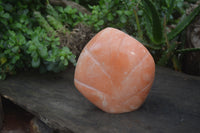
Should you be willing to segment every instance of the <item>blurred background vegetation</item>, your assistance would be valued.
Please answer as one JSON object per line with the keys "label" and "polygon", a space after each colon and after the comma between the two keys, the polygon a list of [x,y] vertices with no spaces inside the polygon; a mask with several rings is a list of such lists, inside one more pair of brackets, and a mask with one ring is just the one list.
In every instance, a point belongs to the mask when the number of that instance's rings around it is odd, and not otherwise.
{"label": "blurred background vegetation", "polygon": [[[184,71],[184,58],[189,53],[199,55],[200,47],[188,47],[187,32],[187,28],[199,17],[200,11],[200,1],[192,0],[101,0],[97,1],[91,0],[76,0],[72,1],[58,0],[33,0],[0,0],[0,79],[5,79],[7,75],[14,74],[18,71],[37,70],[43,73],[49,71],[57,72],[65,70],[69,63],[74,65],[76,64],[76,60],[83,47],[81,43],[81,48],[77,48],[79,44],[75,41],[79,39],[79,43],[82,38],[84,45],[96,33],[106,27],[112,27],[117,28],[136,38],[146,46],[153,56],[156,64],[172,68],[178,71]],[[197,64],[197,71],[200,71],[200,64],[198,61]],[[80,50],[77,52],[73,49]],[[190,64],[190,60],[186,63]],[[199,74],[194,72],[191,74]]]}

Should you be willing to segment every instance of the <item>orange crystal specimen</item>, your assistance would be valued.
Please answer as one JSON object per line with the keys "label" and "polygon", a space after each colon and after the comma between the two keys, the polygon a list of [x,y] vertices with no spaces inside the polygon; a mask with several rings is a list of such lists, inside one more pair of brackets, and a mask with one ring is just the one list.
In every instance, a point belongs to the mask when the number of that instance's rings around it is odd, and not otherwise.
{"label": "orange crystal specimen", "polygon": [[110,113],[118,113],[129,112],[138,109],[142,105],[146,98],[149,92],[151,87],[154,80],[155,70],[155,64],[153,59],[151,55],[145,47],[139,42],[135,39],[121,31],[114,28],[107,28],[101,31],[90,40],[81,53],[79,57],[75,71],[74,83],[77,89],[91,102],[99,108],[104,111]]}

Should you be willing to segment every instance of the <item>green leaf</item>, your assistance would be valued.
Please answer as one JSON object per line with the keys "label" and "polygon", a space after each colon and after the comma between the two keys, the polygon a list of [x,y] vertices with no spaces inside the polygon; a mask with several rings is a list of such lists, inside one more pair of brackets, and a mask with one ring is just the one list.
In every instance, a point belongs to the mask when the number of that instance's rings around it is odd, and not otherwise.
{"label": "green leaf", "polygon": [[28,47],[28,51],[30,51],[31,52],[36,50],[37,49],[35,45],[31,44],[29,48]]}
{"label": "green leaf", "polygon": [[70,15],[71,11],[71,6],[66,6],[68,7],[64,8],[64,12],[67,13],[69,13]]}
{"label": "green leaf", "polygon": [[0,60],[1,65],[5,64],[7,62],[7,58],[3,57],[1,57]]}
{"label": "green leaf", "polygon": [[127,17],[125,15],[121,15],[120,18],[120,22],[122,23],[126,23],[127,21]]}
{"label": "green leaf", "polygon": [[16,35],[14,31],[9,30],[8,33],[9,33],[11,37],[15,37]]}
{"label": "green leaf", "polygon": [[72,54],[73,55],[68,56],[69,61],[75,66],[76,66],[76,56]]}
{"label": "green leaf", "polygon": [[67,66],[68,64],[68,60],[66,58],[64,61],[64,65]]}
{"label": "green leaf", "polygon": [[153,40],[152,41],[156,44],[160,44],[163,38],[163,31],[162,27],[161,22],[158,11],[156,9],[155,5],[149,0],[144,0],[144,10],[148,10],[145,12],[150,12],[149,14],[152,20],[152,32],[153,38],[152,38]]}
{"label": "green leaf", "polygon": [[112,21],[114,18],[112,14],[110,12],[107,16],[108,21]]}
{"label": "green leaf", "polygon": [[21,45],[25,44],[26,43],[26,39],[25,38],[22,34],[18,34],[17,36],[18,44]]}
{"label": "green leaf", "polygon": [[61,23],[60,21],[56,20],[57,19],[52,16],[48,15],[47,14],[47,19],[50,25],[54,27],[54,29],[60,31],[64,34],[66,33],[66,29],[65,28]]}
{"label": "green leaf", "polygon": [[14,7],[10,4],[5,4],[4,7],[6,11],[11,11],[13,8]]}
{"label": "green leaf", "polygon": [[167,64],[172,56],[174,56],[175,51],[178,45],[178,43],[174,43],[168,46],[170,47],[165,51],[163,51],[161,56],[158,62],[158,65],[164,66],[167,65]]}
{"label": "green leaf", "polygon": [[11,50],[13,51],[11,52],[18,53],[19,49],[19,46],[14,46]]}
{"label": "green leaf", "polygon": [[130,16],[132,13],[132,11],[124,11],[124,14],[128,16]]}
{"label": "green leaf", "polygon": [[[47,10],[46,10],[48,14],[52,16],[58,20],[60,20],[60,18],[58,12],[56,11],[52,5],[48,4],[47,5]],[[62,11],[64,10],[62,9],[64,8],[60,7]]]}
{"label": "green leaf", "polygon": [[151,17],[147,15],[146,10],[144,14],[145,27],[146,33],[149,39],[152,40],[153,40],[152,29],[152,23],[150,18]]}
{"label": "green leaf", "polygon": [[38,58],[38,54],[37,51],[32,51],[31,53],[31,57],[34,58]]}
{"label": "green leaf", "polygon": [[53,29],[46,20],[41,14],[40,12],[36,11],[34,12],[34,16],[38,22],[46,31],[52,33],[50,32],[55,32]]}
{"label": "green leaf", "polygon": [[7,19],[11,16],[7,13],[4,13],[2,17],[6,19]]}
{"label": "green leaf", "polygon": [[39,47],[38,50],[38,52],[43,59],[45,59],[49,56],[48,55],[47,47],[43,46],[44,47]]}
{"label": "green leaf", "polygon": [[175,0],[168,0],[170,1],[166,0],[169,2],[169,6],[168,11],[166,17],[167,15],[167,20],[169,20],[170,15],[171,15],[174,8]]}
{"label": "green leaf", "polygon": [[47,69],[48,71],[52,71],[54,69],[55,65],[55,63],[50,62],[52,63],[48,64]]}
{"label": "green leaf", "polygon": [[96,24],[99,25],[103,25],[105,23],[103,22],[105,21],[101,20]]}
{"label": "green leaf", "polygon": [[171,40],[175,37],[187,27],[192,21],[200,12],[200,4],[198,7],[193,10],[193,12],[182,20],[181,23],[178,24],[175,29],[171,31],[171,32],[167,34],[168,38],[168,40]]}
{"label": "green leaf", "polygon": [[161,50],[162,48],[162,46],[158,45],[149,44],[145,44],[145,41],[144,44],[143,42],[144,46],[152,50]]}
{"label": "green leaf", "polygon": [[64,13],[64,11],[63,7],[59,7],[61,6],[57,7],[57,9],[60,13]]}
{"label": "green leaf", "polygon": [[55,67],[54,66],[53,72],[57,72],[56,73],[61,71],[64,70],[65,66],[64,66],[63,62],[58,63]]}
{"label": "green leaf", "polygon": [[40,58],[33,58],[32,61],[32,67],[34,68],[38,68],[40,64]]}
{"label": "green leaf", "polygon": [[64,60],[65,58],[66,57],[62,56],[61,55],[60,60]]}
{"label": "green leaf", "polygon": [[13,64],[17,64],[16,63],[20,58],[20,56],[19,55],[15,55],[11,60],[12,65]]}
{"label": "green leaf", "polygon": [[200,48],[184,48],[186,49],[182,49],[175,51],[178,53],[183,53],[181,54],[192,52],[200,52]]}
{"label": "green leaf", "polygon": [[71,53],[70,49],[69,48],[65,46],[65,47],[62,48],[62,49],[65,53],[66,54]]}
{"label": "green leaf", "polygon": [[123,12],[122,10],[118,10],[116,11],[119,16],[120,16],[124,13]]}

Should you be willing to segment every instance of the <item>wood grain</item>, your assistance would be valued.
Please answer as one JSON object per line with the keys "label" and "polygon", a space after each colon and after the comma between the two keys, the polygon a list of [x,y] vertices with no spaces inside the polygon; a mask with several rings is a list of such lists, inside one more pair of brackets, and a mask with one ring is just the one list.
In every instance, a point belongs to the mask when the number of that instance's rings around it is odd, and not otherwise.
{"label": "wood grain", "polygon": [[0,128],[1,130],[3,124],[3,120],[4,116],[3,118],[3,113],[2,100],[0,95]]}
{"label": "wood grain", "polygon": [[191,132],[194,133],[200,133],[200,127],[199,125],[200,121],[200,77],[195,77],[180,73],[164,68],[156,66],[156,75],[154,83],[149,95],[142,107],[138,110],[133,112],[121,114],[109,114],[100,110],[84,98],[77,90],[74,86],[73,80],[74,70],[70,69],[63,73],[57,74],[52,74],[50,73],[41,75],[37,73],[23,73],[10,77],[4,81],[0,81],[0,94],[4,97],[12,101],[32,113],[49,126],[55,129],[57,129],[64,133],[131,133],[185,133]]}

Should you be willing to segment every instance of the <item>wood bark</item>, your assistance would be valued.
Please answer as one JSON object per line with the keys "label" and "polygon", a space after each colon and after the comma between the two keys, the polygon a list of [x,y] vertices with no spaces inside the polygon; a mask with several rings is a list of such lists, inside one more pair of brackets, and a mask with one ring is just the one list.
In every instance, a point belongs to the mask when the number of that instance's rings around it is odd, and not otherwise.
{"label": "wood bark", "polygon": [[3,122],[3,117],[4,119],[3,113],[2,100],[0,95],[0,130],[2,128]]}
{"label": "wood bark", "polygon": [[200,91],[199,87],[200,85],[200,77],[191,76],[164,68],[156,66],[156,71],[155,80],[148,97],[142,107],[136,111],[122,114],[109,114],[102,111],[92,104],[78,92],[74,85],[74,70],[70,69],[63,73],[56,74],[50,73],[43,74],[35,73],[22,73],[8,78],[4,81],[0,81],[0,94],[4,97],[9,99],[18,105],[19,105],[36,116],[51,128],[56,129],[62,133],[191,133],[199,133],[200,129],[199,122],[200,124],[200,97],[199,99]]}
{"label": "wood bark", "polygon": [[31,120],[30,125],[30,132],[33,133],[56,133],[53,131],[54,130],[50,128],[45,124],[41,121],[35,117]]}

